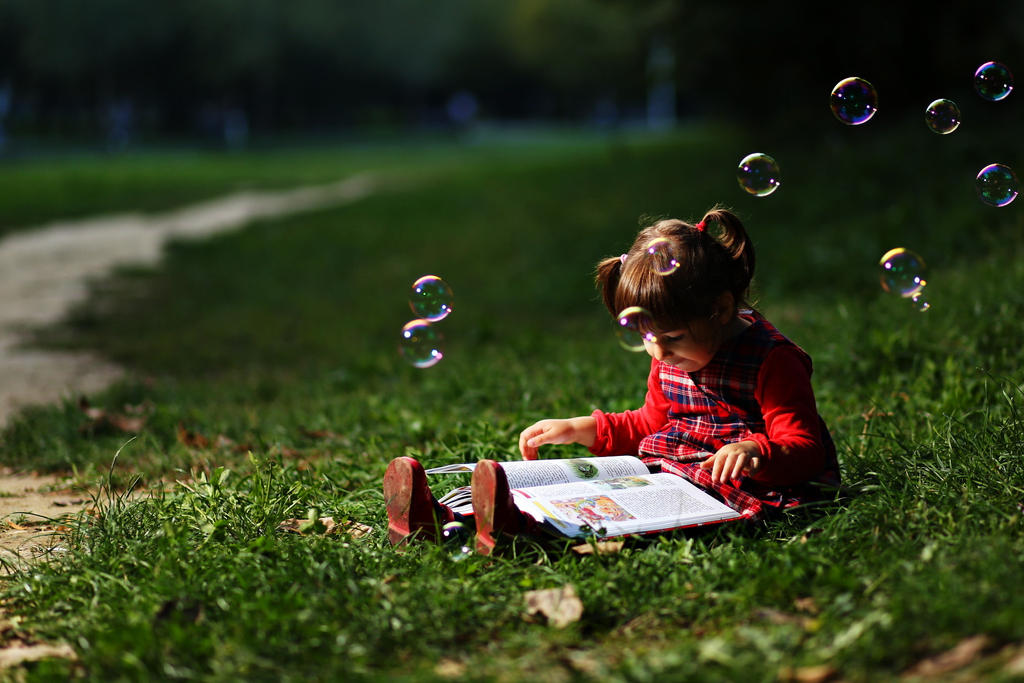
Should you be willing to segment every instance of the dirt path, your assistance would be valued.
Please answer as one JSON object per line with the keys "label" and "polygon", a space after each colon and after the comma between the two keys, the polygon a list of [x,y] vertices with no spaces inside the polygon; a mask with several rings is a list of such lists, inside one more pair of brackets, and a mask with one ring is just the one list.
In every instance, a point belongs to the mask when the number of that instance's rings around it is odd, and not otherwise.
{"label": "dirt path", "polygon": [[81,510],[93,502],[84,494],[75,493],[68,489],[61,477],[54,475],[19,474],[0,469],[0,574],[4,573],[6,566],[21,566],[51,552],[60,550],[61,517]]}
{"label": "dirt path", "polygon": [[9,419],[12,413],[27,405],[54,402],[64,396],[94,391],[107,385],[121,374],[119,368],[91,353],[56,353],[23,347],[26,330],[55,323],[86,295],[88,281],[121,264],[148,264],[158,261],[165,243],[171,239],[198,238],[237,228],[256,218],[271,217],[353,201],[367,195],[375,184],[370,176],[357,176],[332,184],[278,192],[240,193],[158,215],[125,214],[51,224],[34,230],[21,232],[0,239],[0,427]]}
{"label": "dirt path", "polygon": [[[0,428],[19,410],[32,404],[46,404],[102,389],[123,375],[119,366],[88,352],[55,352],[29,348],[25,345],[28,331],[57,322],[87,295],[88,282],[109,272],[113,267],[128,264],[151,264],[158,261],[168,240],[200,238],[241,227],[251,221],[356,201],[372,192],[377,183],[370,175],[358,175],[333,183],[284,191],[235,194],[160,214],[124,214],[51,224],[0,238]],[[0,554],[25,548],[25,539],[38,535],[46,520],[82,509],[88,498],[51,490],[60,487],[59,478],[16,474],[0,469]],[[27,523],[19,523],[23,512]]]}

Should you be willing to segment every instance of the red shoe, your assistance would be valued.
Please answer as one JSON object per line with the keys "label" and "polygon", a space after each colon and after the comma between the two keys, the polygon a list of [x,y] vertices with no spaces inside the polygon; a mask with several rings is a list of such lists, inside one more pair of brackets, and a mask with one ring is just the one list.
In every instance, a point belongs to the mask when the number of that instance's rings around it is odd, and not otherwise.
{"label": "red shoe", "polygon": [[530,531],[535,525],[533,518],[519,510],[515,505],[505,472],[497,462],[490,460],[481,460],[477,464],[472,476],[471,485],[472,502],[476,527],[476,549],[479,554],[490,555],[495,548],[497,536],[503,533],[521,533]]}
{"label": "red shoe", "polygon": [[444,506],[436,502],[429,488],[425,471],[418,461],[410,457],[399,457],[391,461],[386,470],[383,482],[383,488],[389,527],[389,539],[392,545],[402,545],[408,542],[413,535],[424,540],[436,541],[438,537],[438,525],[454,518],[450,510]]}

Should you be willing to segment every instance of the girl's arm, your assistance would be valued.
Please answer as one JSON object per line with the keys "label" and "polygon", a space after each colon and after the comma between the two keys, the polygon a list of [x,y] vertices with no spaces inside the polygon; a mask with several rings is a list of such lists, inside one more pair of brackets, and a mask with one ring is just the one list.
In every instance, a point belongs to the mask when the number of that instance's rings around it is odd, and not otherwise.
{"label": "girl's arm", "polygon": [[594,418],[589,415],[565,419],[547,419],[539,421],[522,432],[519,439],[519,446],[521,454],[524,460],[535,460],[539,457],[537,450],[539,446],[547,444],[559,444],[578,443],[588,447],[593,444],[596,430]]}
{"label": "girl's arm", "polygon": [[750,437],[760,449],[759,466],[750,476],[754,479],[770,485],[787,486],[806,482],[821,472],[825,465],[826,456],[820,428],[821,423],[811,383],[811,370],[809,365],[796,349],[787,346],[774,349],[767,357],[762,366],[755,396],[761,407],[766,427],[766,434],[755,434]]}
{"label": "girl's arm", "polygon": [[645,436],[660,429],[666,421],[669,403],[662,392],[658,375],[658,362],[652,359],[652,366],[648,381],[648,393],[644,404],[640,409],[618,413],[605,413],[596,409],[591,415],[564,419],[548,419],[539,421],[522,432],[519,441],[519,446],[522,457],[527,460],[537,459],[539,445],[551,444],[578,443],[585,446],[595,455],[610,455],[637,454],[640,440]]}

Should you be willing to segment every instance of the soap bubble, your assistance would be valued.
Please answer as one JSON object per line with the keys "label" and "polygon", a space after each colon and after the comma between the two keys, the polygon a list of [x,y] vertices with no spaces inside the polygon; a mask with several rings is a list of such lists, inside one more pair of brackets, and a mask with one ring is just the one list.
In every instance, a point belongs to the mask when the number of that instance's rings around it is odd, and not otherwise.
{"label": "soap bubble", "polygon": [[916,305],[919,311],[924,312],[930,308],[930,304],[924,297],[923,292],[919,292],[911,297],[912,302]]}
{"label": "soap bubble", "polygon": [[941,134],[949,134],[956,130],[960,123],[960,109],[953,101],[946,99],[937,99],[927,106],[925,114],[925,121],[927,126],[936,133]]}
{"label": "soap bubble", "polygon": [[471,545],[472,533],[464,523],[460,521],[452,521],[444,524],[442,528],[441,535],[442,543],[452,549],[451,559],[457,561],[465,559],[473,553]]}
{"label": "soap bubble", "polygon": [[443,524],[441,535],[444,543],[448,543],[462,545],[469,541],[472,534],[466,525],[460,521],[453,521]]}
{"label": "soap bubble", "polygon": [[620,345],[627,350],[637,352],[645,350],[644,341],[654,342],[657,338],[651,331],[653,327],[652,316],[646,309],[638,306],[631,306],[620,312],[616,319],[616,329]]}
{"label": "soap bubble", "polygon": [[452,311],[453,293],[449,285],[442,279],[434,275],[425,275],[416,280],[413,284],[409,302],[412,310],[418,317],[434,322],[443,319]]}
{"label": "soap bubble", "polygon": [[986,204],[997,207],[1004,207],[1013,201],[1018,196],[1018,180],[1016,175],[1010,167],[995,163],[986,166],[979,172],[976,178],[976,189],[981,200]]}
{"label": "soap bubble", "polygon": [[1009,68],[998,62],[990,61],[979,66],[974,75],[974,84],[976,92],[983,98],[990,101],[999,101],[1007,97],[1013,89],[1013,78]]}
{"label": "soap bubble", "polygon": [[831,109],[837,119],[848,125],[859,125],[865,123],[871,119],[877,110],[877,94],[873,86],[866,80],[855,77],[850,77],[840,81],[832,90],[830,98]]}
{"label": "soap bubble", "polygon": [[879,264],[881,271],[881,285],[885,291],[897,294],[905,298],[912,298],[920,294],[927,283],[922,277],[925,267],[924,260],[917,254],[905,248],[900,247],[889,250],[881,257]]}
{"label": "soap bubble", "polygon": [[667,237],[656,237],[646,244],[644,253],[651,262],[653,269],[660,275],[669,275],[679,268],[679,262],[674,256],[672,248],[672,243]]}
{"label": "soap bubble", "polygon": [[738,182],[743,189],[750,194],[760,197],[767,196],[773,193],[780,185],[780,172],[777,163],[771,156],[761,153],[752,153],[743,158],[740,162],[737,173]]}
{"label": "soap bubble", "polygon": [[441,350],[442,336],[428,319],[415,319],[406,323],[401,330],[400,352],[408,363],[418,368],[429,368],[436,364],[444,357]]}

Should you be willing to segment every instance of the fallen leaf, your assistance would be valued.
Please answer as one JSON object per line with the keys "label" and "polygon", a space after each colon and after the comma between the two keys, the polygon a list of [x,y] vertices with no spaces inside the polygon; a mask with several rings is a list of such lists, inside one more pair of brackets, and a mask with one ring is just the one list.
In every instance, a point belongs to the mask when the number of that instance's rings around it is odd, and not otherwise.
{"label": "fallen leaf", "polygon": [[85,396],[81,396],[78,401],[78,406],[81,412],[91,419],[96,419],[102,415],[103,413],[102,409],[97,408],[93,408],[88,400]]}
{"label": "fallen leaf", "polygon": [[807,619],[805,617],[789,613],[769,607],[763,607],[754,611],[755,616],[776,625],[793,624],[801,624]]}
{"label": "fallen leaf", "polygon": [[83,499],[79,499],[61,500],[54,500],[53,505],[60,507],[79,505],[88,502],[89,499]]}
{"label": "fallen leaf", "polygon": [[351,520],[342,525],[342,531],[354,539],[363,537],[371,533],[373,529],[369,526]]}
{"label": "fallen leaf", "polygon": [[799,610],[811,614],[818,614],[820,610],[813,597],[804,597],[802,598],[798,598],[794,600],[794,607]]}
{"label": "fallen leaf", "polygon": [[1009,658],[1002,668],[1004,672],[1012,676],[1018,676],[1024,674],[1024,646],[1020,645],[1008,647]]}
{"label": "fallen leaf", "polygon": [[579,599],[572,584],[567,584],[561,588],[546,589],[530,591],[524,594],[528,615],[540,614],[546,618],[549,624],[557,628],[563,628],[579,620],[583,612],[583,604]]}
{"label": "fallen leaf", "polygon": [[620,552],[624,546],[624,541],[602,541],[604,542],[588,543],[579,545],[572,547],[572,550],[578,554],[583,555],[598,554],[602,555],[609,554],[614,554]]}
{"label": "fallen leaf", "polygon": [[452,659],[445,658],[440,660],[435,666],[434,673],[443,678],[461,678],[465,675],[466,668],[465,664]]}
{"label": "fallen leaf", "polygon": [[282,521],[277,528],[282,531],[297,533],[304,535],[310,533],[321,535],[326,535],[332,533],[337,525],[332,517],[328,516],[323,517],[307,518],[292,518]]}
{"label": "fallen leaf", "polygon": [[201,449],[205,449],[209,447],[209,439],[197,432],[186,430],[183,423],[179,422],[177,429],[177,433],[178,441],[189,448]]}
{"label": "fallen leaf", "polygon": [[306,520],[302,520],[298,518],[289,518],[279,523],[277,527],[277,531],[292,532],[299,532],[299,525]]}
{"label": "fallen leaf", "polygon": [[965,667],[978,659],[985,649],[991,645],[991,639],[983,633],[963,639],[951,649],[937,655],[922,660],[904,673],[904,677],[929,677],[940,676]]}
{"label": "fallen leaf", "polygon": [[153,404],[147,400],[142,403],[134,405],[130,404],[126,404],[122,407],[125,413],[139,415],[148,414],[153,408]]}
{"label": "fallen leaf", "polygon": [[661,620],[658,615],[651,613],[645,613],[633,618],[615,630],[624,634],[635,633],[643,634],[658,630]]}
{"label": "fallen leaf", "polygon": [[50,658],[76,659],[76,655],[70,645],[64,644],[53,645],[47,644],[24,645],[21,644],[0,649],[0,669],[10,668],[27,662]]}
{"label": "fallen leaf", "polygon": [[86,398],[82,396],[79,400],[79,408],[89,421],[79,428],[80,433],[89,433],[113,431],[136,433],[142,430],[146,422],[146,417],[142,415],[131,416],[91,406]]}
{"label": "fallen leaf", "polygon": [[338,524],[332,516],[323,516],[315,518],[291,518],[283,521],[278,525],[277,530],[282,531],[301,534],[329,535],[343,533],[354,539],[362,537],[372,532],[372,527],[350,520]]}
{"label": "fallen leaf", "polygon": [[144,427],[147,419],[143,417],[130,417],[120,414],[112,413],[107,416],[107,420],[112,427],[123,432],[136,433],[140,432]]}
{"label": "fallen leaf", "polygon": [[823,683],[834,679],[837,674],[837,670],[831,665],[823,664],[821,665],[791,668],[786,668],[779,672],[778,680],[796,683]]}
{"label": "fallen leaf", "polygon": [[316,430],[312,430],[304,428],[300,428],[301,433],[308,438],[320,440],[331,439],[331,440],[340,438],[340,435],[332,431],[323,429]]}
{"label": "fallen leaf", "polygon": [[318,517],[314,520],[307,519],[300,527],[300,530],[310,532],[317,533],[321,535],[327,535],[333,533],[338,530],[338,526],[333,517],[329,516]]}
{"label": "fallen leaf", "polygon": [[874,418],[881,417],[890,417],[894,416],[894,413],[890,411],[883,411],[878,409],[874,406],[871,406],[870,408],[861,414],[862,420],[869,421]]}
{"label": "fallen leaf", "polygon": [[601,678],[601,674],[605,672],[603,664],[592,652],[570,651],[567,658],[569,666],[578,672],[588,677],[596,680]]}

